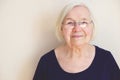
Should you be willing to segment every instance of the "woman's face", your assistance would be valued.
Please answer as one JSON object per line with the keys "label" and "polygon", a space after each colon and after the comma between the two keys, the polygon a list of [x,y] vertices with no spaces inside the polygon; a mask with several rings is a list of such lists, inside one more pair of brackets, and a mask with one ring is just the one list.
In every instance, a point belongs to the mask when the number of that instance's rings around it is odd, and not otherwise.
{"label": "woman's face", "polygon": [[78,7],[75,7],[68,13],[63,22],[62,27],[62,34],[64,38],[66,43],[70,46],[80,46],[86,44],[88,44],[91,39],[93,32],[93,25],[92,21],[90,17],[90,13],[86,7],[80,6],[76,6]]}

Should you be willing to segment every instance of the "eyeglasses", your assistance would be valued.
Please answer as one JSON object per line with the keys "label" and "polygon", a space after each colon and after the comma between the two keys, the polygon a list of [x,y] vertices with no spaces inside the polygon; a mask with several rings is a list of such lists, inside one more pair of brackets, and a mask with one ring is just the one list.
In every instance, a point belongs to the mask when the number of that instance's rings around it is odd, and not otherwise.
{"label": "eyeglasses", "polygon": [[61,24],[66,25],[63,27],[67,28],[71,28],[69,29],[76,27],[78,25],[82,28],[84,28],[88,26],[89,24],[93,22],[92,20],[90,21],[83,21],[79,22],[71,21],[67,21]]}

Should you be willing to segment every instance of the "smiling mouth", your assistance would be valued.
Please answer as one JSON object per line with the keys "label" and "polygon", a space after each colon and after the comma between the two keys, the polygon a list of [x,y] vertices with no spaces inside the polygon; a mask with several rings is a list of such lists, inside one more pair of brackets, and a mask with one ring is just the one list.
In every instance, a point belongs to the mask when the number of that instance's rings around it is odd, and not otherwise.
{"label": "smiling mouth", "polygon": [[72,35],[72,38],[79,38],[83,37],[83,35]]}

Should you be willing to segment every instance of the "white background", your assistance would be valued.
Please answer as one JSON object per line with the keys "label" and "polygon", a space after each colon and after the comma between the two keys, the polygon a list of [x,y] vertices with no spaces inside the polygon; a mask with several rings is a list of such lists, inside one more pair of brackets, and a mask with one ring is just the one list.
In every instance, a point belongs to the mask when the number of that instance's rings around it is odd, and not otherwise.
{"label": "white background", "polygon": [[[32,80],[32,78],[38,62],[41,56],[50,50],[56,47],[59,43],[55,36],[55,23],[60,11],[66,3],[67,3],[71,0],[0,0],[0,80]],[[96,26],[95,27],[96,35],[93,41],[93,43],[112,52],[112,53],[116,60],[119,66],[120,66],[120,19],[120,0],[89,0],[89,2],[92,6],[92,9],[91,9],[93,13],[95,18],[95,22]]]}

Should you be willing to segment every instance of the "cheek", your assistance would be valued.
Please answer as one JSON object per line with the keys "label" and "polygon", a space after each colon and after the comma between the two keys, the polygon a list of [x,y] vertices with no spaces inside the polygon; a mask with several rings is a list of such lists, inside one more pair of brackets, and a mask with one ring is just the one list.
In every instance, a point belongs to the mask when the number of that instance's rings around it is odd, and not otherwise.
{"label": "cheek", "polygon": [[70,40],[70,37],[71,31],[66,29],[62,29],[62,34],[64,38],[66,41]]}
{"label": "cheek", "polygon": [[93,29],[92,28],[89,28],[85,29],[86,36],[91,37],[92,37],[93,33]]}

